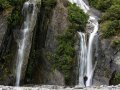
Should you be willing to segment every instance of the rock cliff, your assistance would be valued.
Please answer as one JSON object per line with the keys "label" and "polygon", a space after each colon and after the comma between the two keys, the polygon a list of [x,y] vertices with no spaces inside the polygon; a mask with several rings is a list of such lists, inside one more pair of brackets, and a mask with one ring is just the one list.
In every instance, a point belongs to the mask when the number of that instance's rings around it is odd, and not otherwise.
{"label": "rock cliff", "polygon": [[[41,7],[40,5],[39,10],[35,27],[32,33],[29,46],[30,46],[26,56],[27,56],[23,68],[23,76],[21,81],[21,85],[35,84],[40,85],[40,84],[59,85],[65,85],[65,77],[62,71],[60,71],[54,67],[54,56],[59,45],[58,38],[58,36],[64,35],[67,29],[73,29],[76,27],[80,27],[79,24],[73,23],[72,22],[72,25],[68,19],[68,4],[69,4],[67,0],[45,0],[47,1],[42,0]],[[17,9],[15,8],[10,8],[9,10],[5,11],[4,10],[0,12],[0,84],[7,85],[14,85],[15,81],[15,70],[16,60],[15,62],[16,54],[18,47],[16,41],[17,39],[21,38],[20,29],[22,25],[23,21],[23,17],[20,13],[20,17],[19,24],[15,25],[15,27],[10,27],[13,25],[9,24],[8,20],[10,16]],[[101,32],[97,32],[99,33],[98,37],[95,37],[99,40],[93,44],[97,45],[97,49],[93,50],[95,54],[94,59],[95,60],[97,60],[97,64],[94,75],[93,81],[93,85],[111,85],[120,83],[120,46],[115,46],[116,43],[113,43],[113,40],[120,38],[117,35],[116,38],[103,39],[101,36]],[[70,77],[72,77],[69,82],[72,86],[73,85],[77,82],[76,77],[78,77],[77,66],[78,65],[74,62],[77,62],[76,55],[73,56],[75,56],[74,61],[70,62],[74,66],[74,70],[70,72]],[[75,40],[76,38],[75,44],[76,45],[72,47],[76,49],[76,54],[78,54],[80,45],[78,45],[79,41],[79,36],[78,38],[76,33]],[[93,89],[97,90],[104,90],[102,89],[109,90],[115,87],[99,87],[95,88]],[[10,90],[16,90],[16,87],[8,87],[0,86],[0,88]],[[94,11],[95,15],[99,15],[100,16],[99,12],[92,9]],[[66,65],[62,67],[65,68],[69,69]],[[71,32],[67,32],[69,38],[69,33],[71,36]],[[119,85],[114,88],[119,89]],[[38,87],[36,88],[40,89],[43,87]],[[21,5],[20,10],[22,10],[22,6]],[[92,86],[91,88],[87,89],[92,90]],[[76,88],[70,88],[73,90]],[[71,50],[71,48],[67,50]],[[115,81],[118,80],[118,82]]]}

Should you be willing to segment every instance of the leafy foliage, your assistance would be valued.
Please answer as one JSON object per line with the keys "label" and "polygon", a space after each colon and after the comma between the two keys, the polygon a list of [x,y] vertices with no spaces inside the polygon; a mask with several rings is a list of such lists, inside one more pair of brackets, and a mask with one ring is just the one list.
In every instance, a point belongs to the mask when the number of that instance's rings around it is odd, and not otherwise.
{"label": "leafy foliage", "polygon": [[120,73],[115,73],[114,77],[112,81],[112,82],[114,85],[118,85],[120,82]]}
{"label": "leafy foliage", "polygon": [[8,19],[8,24],[10,29],[12,29],[16,27],[20,22],[21,20],[21,16],[19,15],[21,15],[19,11],[20,10],[14,10],[10,17]]}
{"label": "leafy foliage", "polygon": [[74,4],[69,3],[68,8],[68,18],[71,24],[70,25],[68,29],[64,31],[66,32],[64,34],[59,36],[58,39],[58,45],[55,56],[54,57],[54,68],[56,68],[61,71],[64,75],[65,77],[65,81],[67,85],[71,84],[69,83],[71,80],[71,73],[73,69],[73,67],[75,63],[75,51],[74,46],[75,48],[74,44],[75,46],[75,34],[77,31],[78,30],[84,31],[87,21],[88,17],[81,9]]}
{"label": "leafy foliage", "polygon": [[6,0],[0,0],[0,10],[1,10],[9,8],[10,5],[8,1]]}
{"label": "leafy foliage", "polygon": [[3,10],[9,8],[10,6],[14,6],[12,7],[17,6],[22,6],[22,5],[24,1],[25,0],[0,0],[0,10],[3,9]]}
{"label": "leafy foliage", "polygon": [[102,20],[109,20],[107,19],[112,20],[120,20],[120,5],[113,5],[107,10],[106,11],[103,15],[102,18]]}
{"label": "leafy foliage", "polygon": [[90,5],[102,11],[104,11],[110,7],[112,3],[111,0],[88,0],[90,3]]}
{"label": "leafy foliage", "polygon": [[114,36],[119,35],[120,31],[120,0],[89,0],[91,6],[92,6],[102,11],[102,16],[100,22],[100,30],[102,34],[102,37],[107,38],[113,37]]}
{"label": "leafy foliage", "polygon": [[71,25],[75,27],[75,29],[79,30],[80,29],[82,31],[86,30],[85,29],[85,28],[87,21],[88,17],[83,11],[78,8],[80,7],[78,7],[74,4],[69,4],[68,9],[68,13],[69,17],[68,15],[69,21],[73,24]]}
{"label": "leafy foliage", "polygon": [[74,58],[75,54],[74,45],[75,40],[74,37],[75,33],[74,29],[70,29],[66,30],[65,34],[61,36],[59,36],[58,41],[58,49],[57,47],[54,63],[54,67],[61,71],[62,71],[62,72],[65,76],[66,85],[67,84],[69,84],[70,79],[70,75],[73,65],[75,61]]}
{"label": "leafy foliage", "polygon": [[56,0],[42,0],[42,3],[44,7],[45,5],[45,9],[49,11],[51,11],[51,10],[56,4],[57,3]]}
{"label": "leafy foliage", "polygon": [[113,48],[117,46],[120,46],[120,40],[118,39],[112,41],[112,45],[111,45]]}
{"label": "leafy foliage", "polygon": [[56,4],[56,0],[44,0],[42,1],[44,5],[49,7],[50,6],[54,6]]}
{"label": "leafy foliage", "polygon": [[8,0],[11,5],[14,6],[18,6],[16,5],[21,6],[22,6],[24,1],[26,0]]}
{"label": "leafy foliage", "polygon": [[10,29],[12,29],[16,27],[18,25],[19,25],[22,20],[21,10],[23,6],[24,0],[8,0],[9,4],[13,6],[11,7],[14,7],[12,13],[10,17],[8,17],[8,24]]}
{"label": "leafy foliage", "polygon": [[104,38],[108,38],[118,34],[120,31],[120,20],[115,20],[113,21],[106,21],[102,23],[101,22],[100,29],[101,33],[102,31],[102,35]]}

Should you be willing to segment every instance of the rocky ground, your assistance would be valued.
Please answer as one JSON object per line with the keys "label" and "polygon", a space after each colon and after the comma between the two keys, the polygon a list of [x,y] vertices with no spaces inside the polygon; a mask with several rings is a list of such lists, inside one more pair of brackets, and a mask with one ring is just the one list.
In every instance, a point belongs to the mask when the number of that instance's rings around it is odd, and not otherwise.
{"label": "rocky ground", "polygon": [[0,90],[120,90],[120,85],[114,86],[103,86],[105,85],[91,87],[84,88],[78,87],[73,87],[73,88],[61,86],[49,85],[41,85],[43,86],[39,86],[27,87],[20,87],[6,86],[0,86]]}

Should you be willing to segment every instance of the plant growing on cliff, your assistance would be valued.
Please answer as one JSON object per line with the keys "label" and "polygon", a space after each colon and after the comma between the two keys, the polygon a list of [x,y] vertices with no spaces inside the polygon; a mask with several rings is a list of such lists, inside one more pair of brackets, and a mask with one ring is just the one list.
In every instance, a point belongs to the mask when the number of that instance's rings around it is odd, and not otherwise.
{"label": "plant growing on cliff", "polygon": [[106,11],[103,15],[102,17],[102,21],[109,20],[120,20],[120,5],[113,5],[107,10]]}
{"label": "plant growing on cliff", "polygon": [[120,73],[118,72],[116,72],[113,77],[111,83],[112,85],[116,85],[120,84]]}
{"label": "plant growing on cliff", "polygon": [[68,8],[68,19],[70,22],[69,28],[66,31],[65,29],[65,33],[62,35],[58,36],[58,45],[55,56],[54,57],[54,68],[56,68],[62,72],[64,74],[65,78],[65,82],[67,85],[71,84],[69,83],[74,81],[71,81],[72,71],[73,73],[73,67],[75,63],[75,45],[74,47],[75,43],[75,34],[76,34],[78,30],[83,31],[85,30],[86,22],[87,24],[88,17],[81,9],[74,4],[69,3]]}
{"label": "plant growing on cliff", "polygon": [[21,11],[23,6],[24,0],[8,0],[11,6],[12,5],[14,7],[12,13],[10,17],[8,17],[8,25],[10,29],[14,29],[17,25],[21,25],[20,24],[23,19],[22,18]]}
{"label": "plant growing on cliff", "polygon": [[10,7],[10,5],[8,1],[6,0],[0,0],[0,10],[6,9]]}
{"label": "plant growing on cliff", "polygon": [[19,23],[20,25],[21,18],[20,14],[21,15],[19,11],[20,10],[16,10],[14,11],[13,12],[11,15],[8,19],[8,24],[10,28],[11,29],[15,28]]}
{"label": "plant growing on cliff", "polygon": [[75,26],[73,28],[77,30],[79,30],[84,31],[85,29],[88,18],[88,14],[87,16],[83,11],[84,10],[81,10],[78,6],[77,8],[76,4],[73,4],[69,3],[68,8],[68,18],[72,25],[73,26]]}
{"label": "plant growing on cliff", "polygon": [[72,69],[73,65],[75,61],[74,57],[75,55],[74,44],[75,40],[74,37],[75,33],[73,29],[70,29],[66,30],[65,34],[60,36],[59,35],[58,42],[58,49],[57,47],[54,63],[54,67],[61,71],[65,76],[66,85],[67,84],[69,84],[70,80],[70,76],[69,76]]}
{"label": "plant growing on cliff", "polygon": [[108,38],[116,35],[120,33],[120,20],[114,20],[112,21],[106,21],[102,23],[101,22],[100,29],[101,33],[102,31],[102,35],[104,38]]}
{"label": "plant growing on cliff", "polygon": [[103,34],[101,34],[103,38],[108,38],[113,37],[119,35],[120,31],[120,0],[89,0],[90,5],[101,11],[102,11],[102,16],[100,22],[100,32]]}
{"label": "plant growing on cliff", "polygon": [[114,40],[113,39],[111,46],[113,47],[120,46],[120,40],[118,39]]}
{"label": "plant growing on cliff", "polygon": [[112,3],[111,0],[88,0],[91,6],[96,8],[97,9],[98,9],[104,12],[106,10],[110,7]]}
{"label": "plant growing on cliff", "polygon": [[18,6],[22,6],[22,5],[25,0],[0,0],[0,10],[3,10],[8,8],[12,6],[13,7]]}
{"label": "plant growing on cliff", "polygon": [[44,7],[45,5],[45,9],[49,11],[51,11],[52,8],[56,5],[57,1],[55,0],[42,0],[42,3]]}

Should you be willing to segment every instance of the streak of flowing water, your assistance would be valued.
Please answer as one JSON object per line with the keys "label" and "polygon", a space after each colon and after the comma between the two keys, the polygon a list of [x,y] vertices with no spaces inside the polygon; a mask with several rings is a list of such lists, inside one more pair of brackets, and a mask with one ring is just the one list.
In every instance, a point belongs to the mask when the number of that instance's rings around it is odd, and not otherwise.
{"label": "streak of flowing water", "polygon": [[91,23],[94,27],[93,31],[90,35],[89,38],[88,47],[87,60],[87,72],[86,70],[87,74],[86,76],[88,77],[87,83],[86,81],[86,86],[88,86],[92,85],[92,81],[93,75],[94,72],[93,71],[94,69],[93,68],[92,55],[93,57],[92,53],[93,55],[92,49],[93,51],[93,44],[94,38],[97,33],[98,29],[98,23],[95,18],[90,16],[89,20],[95,21],[96,22],[91,22]]}
{"label": "streak of flowing water", "polygon": [[87,49],[86,48],[86,43],[85,34],[80,32],[79,31],[80,39],[80,46],[81,44],[80,51],[81,49],[80,54],[80,62],[79,66],[80,64],[79,68],[80,66],[79,73],[79,85],[83,86],[84,82],[84,77],[87,76],[86,86],[90,86],[92,85],[92,81],[93,75],[96,65],[96,62],[94,68],[93,66],[93,62],[92,57],[93,51],[92,53],[93,47],[94,37],[96,36],[98,29],[98,22],[97,18],[93,15],[89,13],[90,8],[89,5],[88,5],[82,0],[68,0],[72,3],[76,3],[76,5],[80,7],[83,11],[89,15],[89,17],[88,21],[89,25],[93,27],[92,33],[90,33],[89,38]]}
{"label": "streak of flowing water", "polygon": [[25,57],[28,55],[29,55],[29,51],[26,50],[30,49],[31,45],[29,42],[32,40],[30,40],[32,36],[31,36],[32,34],[31,33],[34,28],[36,22],[37,14],[37,9],[35,5],[36,4],[36,0],[32,1],[30,0],[28,1],[27,1],[24,3],[22,12],[24,15],[24,17],[25,19],[20,31],[22,36],[22,38],[20,38],[17,42],[18,46],[18,50],[16,58],[17,63],[16,64],[16,81],[15,85],[18,86],[19,86],[21,78],[22,67],[24,62]]}
{"label": "streak of flowing water", "polygon": [[80,53],[80,60],[79,64],[80,68],[79,66],[79,73],[80,71],[79,76],[79,85],[84,86],[84,81],[83,79],[84,75],[86,66],[85,68],[86,64],[87,54],[87,48],[86,41],[85,34],[81,32],[78,32],[80,36],[80,50],[81,48]]}

